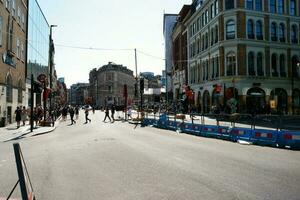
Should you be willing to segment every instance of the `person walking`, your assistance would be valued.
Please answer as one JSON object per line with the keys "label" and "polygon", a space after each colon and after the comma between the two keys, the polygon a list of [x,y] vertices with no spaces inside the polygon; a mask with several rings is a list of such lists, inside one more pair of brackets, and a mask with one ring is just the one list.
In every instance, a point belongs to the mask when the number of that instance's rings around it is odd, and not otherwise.
{"label": "person walking", "polygon": [[76,105],[75,110],[76,120],[78,120],[79,116],[79,107],[77,106]]}
{"label": "person walking", "polygon": [[23,126],[25,126],[28,116],[28,112],[25,106],[24,105],[22,111],[21,115],[21,119],[23,123]]}
{"label": "person walking", "polygon": [[71,120],[71,124],[72,126],[74,122],[76,125],[76,121],[74,120],[74,116],[75,112],[73,107],[70,107],[69,110]]}
{"label": "person walking", "polygon": [[87,106],[85,109],[85,116],[86,122],[85,122],[87,125],[88,121],[91,122],[91,119],[88,118],[89,113],[89,109]]}
{"label": "person walking", "polygon": [[133,108],[129,107],[127,112],[128,118],[129,120],[129,118],[132,119],[132,109]]}
{"label": "person walking", "polygon": [[104,121],[105,123],[107,116],[110,121],[111,123],[111,119],[109,115],[109,109],[107,106],[105,109],[105,117],[103,121],[103,123]]}
{"label": "person walking", "polygon": [[113,124],[115,120],[114,117],[115,111],[116,109],[114,105],[113,105],[111,109],[111,117],[113,121],[112,122]]}
{"label": "person walking", "polygon": [[15,115],[16,115],[15,119],[17,123],[17,128],[21,127],[20,126],[21,117],[22,109],[21,111],[20,107],[17,107],[16,112],[15,110]]}

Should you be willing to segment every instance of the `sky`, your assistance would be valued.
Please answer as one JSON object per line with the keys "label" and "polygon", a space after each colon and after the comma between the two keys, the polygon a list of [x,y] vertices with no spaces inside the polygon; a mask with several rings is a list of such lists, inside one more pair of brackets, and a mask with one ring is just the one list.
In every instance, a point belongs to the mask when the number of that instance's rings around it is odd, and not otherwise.
{"label": "sky", "polygon": [[[137,57],[138,69],[138,73],[149,71],[160,75],[165,65],[164,56],[163,13],[171,13],[178,14],[184,4],[190,4],[192,0],[108,0],[38,0],[39,3],[49,24],[57,25],[53,30],[53,38],[55,45],[55,63],[58,77],[65,77],[65,81],[68,87],[72,84],[80,82],[88,82],[89,72],[94,68],[98,68],[110,62],[124,65],[135,72],[135,66],[134,47],[138,50]],[[64,47],[66,46],[105,49],[115,49],[113,50],[96,50]],[[154,56],[152,57],[139,52],[141,52]],[[128,50],[115,50],[117,49],[130,49]]]}

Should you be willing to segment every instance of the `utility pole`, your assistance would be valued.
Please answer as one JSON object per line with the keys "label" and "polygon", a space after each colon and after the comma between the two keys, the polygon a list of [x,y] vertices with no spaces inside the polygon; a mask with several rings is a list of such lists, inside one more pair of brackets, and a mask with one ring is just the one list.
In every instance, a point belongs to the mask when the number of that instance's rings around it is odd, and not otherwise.
{"label": "utility pole", "polygon": [[31,72],[31,92],[30,96],[31,94],[31,100],[30,98],[31,102],[30,100],[31,108],[30,106],[31,111],[30,120],[30,129],[32,133],[33,131],[33,127],[34,119],[33,121],[34,112],[34,108],[33,110],[34,104],[34,77],[32,73],[32,69]]}

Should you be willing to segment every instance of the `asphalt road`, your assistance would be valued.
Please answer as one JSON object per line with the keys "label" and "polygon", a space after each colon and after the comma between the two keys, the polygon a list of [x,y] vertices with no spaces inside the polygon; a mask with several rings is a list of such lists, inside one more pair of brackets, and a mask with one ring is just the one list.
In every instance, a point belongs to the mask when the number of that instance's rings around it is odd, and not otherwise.
{"label": "asphalt road", "polygon": [[[122,122],[108,123],[102,123],[103,113],[97,112],[95,115],[91,114],[92,123],[83,124],[83,113],[76,125],[68,126],[69,122],[62,122],[54,132],[39,136],[26,138],[18,141],[21,145],[36,195],[37,200],[51,200],[55,199],[74,200],[90,200],[94,199],[105,200],[153,200],[168,199],[172,200],[195,199],[218,199],[222,200],[231,199],[300,199],[300,151],[293,151],[266,147],[252,146],[245,146],[226,141],[192,136],[148,127],[144,128],[138,127],[134,130],[134,125]],[[17,172],[15,167],[12,142],[0,143],[0,198],[6,196],[17,180]],[[19,198],[18,194],[13,198]]]}

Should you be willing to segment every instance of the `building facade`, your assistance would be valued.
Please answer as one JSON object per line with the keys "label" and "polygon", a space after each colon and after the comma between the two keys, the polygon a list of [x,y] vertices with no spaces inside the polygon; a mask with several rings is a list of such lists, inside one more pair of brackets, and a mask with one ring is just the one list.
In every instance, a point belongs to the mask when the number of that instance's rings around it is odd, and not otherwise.
{"label": "building facade", "polygon": [[[31,101],[30,96],[31,98],[31,75],[33,75],[34,81],[37,81],[38,76],[42,74],[46,76],[48,81],[47,86],[49,85],[49,73],[50,75],[49,66],[49,42],[50,28],[48,23],[37,1],[38,0],[28,0],[29,5],[28,6],[28,32],[27,57],[26,80],[26,92],[27,100],[26,105],[30,106]],[[34,106],[43,104],[42,99],[42,94],[34,94]]]}
{"label": "building facade", "polygon": [[172,59],[173,59],[172,65],[173,64],[172,74],[173,86],[173,96],[174,100],[178,101],[181,98],[185,88],[188,84],[188,72],[187,68],[188,64],[187,43],[187,30],[185,26],[186,21],[188,18],[190,12],[191,6],[192,5],[184,5],[179,13],[172,35],[172,49],[173,55]]}
{"label": "building facade", "polygon": [[164,40],[165,48],[165,59],[166,85],[166,90],[169,95],[167,95],[167,97],[171,96],[173,83],[172,82],[172,60],[173,56],[172,47],[172,35],[173,29],[176,23],[178,15],[176,14],[164,14],[163,27]]}
{"label": "building facade", "polygon": [[101,107],[111,105],[113,104],[118,105],[124,105],[124,93],[123,95],[124,88],[124,84],[127,84],[128,98],[128,102],[129,104],[133,101],[134,97],[134,85],[136,81],[133,75],[133,71],[129,70],[127,67],[113,63],[114,62],[110,62],[106,65],[105,65],[98,69],[94,69],[90,72],[89,77],[90,87],[89,91],[92,98],[93,104],[97,107]]}
{"label": "building facade", "polygon": [[196,104],[205,113],[210,112],[212,106],[220,106],[228,109],[228,112],[247,112],[264,113],[269,112],[270,108],[275,112],[286,113],[300,113],[300,84],[299,80],[300,74],[299,64],[300,52],[299,40],[300,16],[300,1],[292,0],[206,0],[204,1],[193,1],[189,19],[186,23],[187,31],[189,84],[193,90]]}
{"label": "building facade", "polygon": [[74,106],[77,105],[85,105],[86,103],[86,101],[89,96],[89,83],[78,83],[71,85],[70,90],[70,101],[69,103]]}
{"label": "building facade", "polygon": [[5,124],[15,122],[14,112],[18,106],[21,106],[25,104],[25,77],[26,55],[26,51],[27,11],[27,1],[19,0],[5,0],[0,2],[0,52],[1,56],[0,67],[0,118],[1,122],[0,126],[4,126]]}

